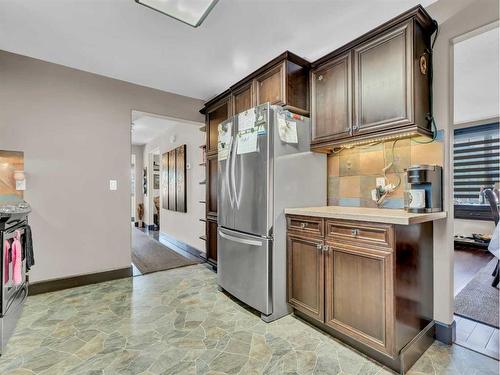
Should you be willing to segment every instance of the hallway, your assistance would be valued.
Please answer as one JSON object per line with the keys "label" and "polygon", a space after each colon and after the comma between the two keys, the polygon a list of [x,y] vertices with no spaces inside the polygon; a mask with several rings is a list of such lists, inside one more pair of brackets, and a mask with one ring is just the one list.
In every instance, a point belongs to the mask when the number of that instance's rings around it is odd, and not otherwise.
{"label": "hallway", "polygon": [[176,251],[175,246],[165,241],[161,242],[159,232],[154,231],[151,233],[142,229],[132,227],[132,260],[134,271],[134,276],[138,274],[144,274],[176,268],[196,264],[202,262],[203,260],[188,253],[180,251]]}

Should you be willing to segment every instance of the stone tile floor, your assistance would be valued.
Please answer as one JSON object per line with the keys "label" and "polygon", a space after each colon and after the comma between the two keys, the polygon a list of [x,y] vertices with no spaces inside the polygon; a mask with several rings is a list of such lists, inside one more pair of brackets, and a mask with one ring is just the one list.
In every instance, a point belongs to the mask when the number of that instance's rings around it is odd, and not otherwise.
{"label": "stone tile floor", "polygon": [[[41,295],[29,297],[22,317],[4,355],[0,359],[0,375],[50,374],[93,375],[132,374],[332,374],[392,374],[390,372],[344,345],[292,316],[267,324],[223,293],[217,290],[214,273],[201,265],[188,267]],[[498,374],[498,362],[458,346],[449,347],[435,343],[415,365],[411,370],[411,374]]]}

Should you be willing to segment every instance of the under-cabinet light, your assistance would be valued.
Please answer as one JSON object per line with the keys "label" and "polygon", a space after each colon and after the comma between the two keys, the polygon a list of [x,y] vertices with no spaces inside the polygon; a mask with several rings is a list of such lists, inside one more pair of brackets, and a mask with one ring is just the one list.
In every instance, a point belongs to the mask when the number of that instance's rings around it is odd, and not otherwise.
{"label": "under-cabinet light", "polygon": [[168,16],[194,27],[200,26],[203,21],[211,10],[214,7],[218,0],[134,0],[139,4],[143,5]]}
{"label": "under-cabinet light", "polygon": [[383,142],[393,140],[404,138],[410,138],[416,136],[420,136],[425,137],[427,136],[417,133],[419,132],[411,131],[413,132],[408,132],[379,137],[376,137],[358,141],[354,142],[350,142],[336,146],[333,150],[335,153],[335,149],[347,149],[358,146],[370,144]]}

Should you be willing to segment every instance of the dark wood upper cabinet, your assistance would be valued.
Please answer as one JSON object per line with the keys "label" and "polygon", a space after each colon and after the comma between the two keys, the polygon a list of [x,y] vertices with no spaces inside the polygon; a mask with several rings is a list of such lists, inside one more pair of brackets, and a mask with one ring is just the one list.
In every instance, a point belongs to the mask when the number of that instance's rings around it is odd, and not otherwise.
{"label": "dark wood upper cabinet", "polygon": [[352,82],[351,53],[347,53],[323,65],[311,73],[312,103],[312,142],[319,142],[324,139],[340,138],[344,138],[350,134],[352,125]]}
{"label": "dark wood upper cabinet", "polygon": [[284,105],[286,101],[285,96],[285,63],[283,62],[267,71],[255,79],[256,87],[257,105],[268,102],[274,104]]}
{"label": "dark wood upper cabinet", "polygon": [[254,89],[254,81],[249,82],[234,90],[233,90],[232,94],[233,114],[237,114],[245,111],[255,106]]}
{"label": "dark wood upper cabinet", "polygon": [[413,37],[413,22],[409,21],[390,31],[359,45],[354,50],[354,129],[360,133],[371,131],[387,127],[393,127],[413,124],[413,89],[412,85]]}
{"label": "dark wood upper cabinet", "polygon": [[[297,58],[293,58],[299,62],[284,59],[275,65],[271,67],[255,78],[256,106],[268,102],[272,104],[280,105],[295,113],[309,115],[309,81],[308,77],[309,73],[308,63]],[[290,52],[287,57],[290,57]]]}
{"label": "dark wood upper cabinet", "polygon": [[[290,52],[286,51],[232,86],[227,92],[230,93],[232,105],[232,114],[236,114],[244,111],[257,105],[269,102],[272,104],[279,105],[295,113],[305,115],[309,115],[309,62]],[[214,105],[225,95],[221,94],[207,103],[200,112],[207,115]]]}
{"label": "dark wood upper cabinet", "polygon": [[207,154],[211,155],[217,152],[218,143],[217,145],[218,134],[218,125],[222,122],[228,119],[231,115],[231,98],[228,92],[224,96],[206,108],[205,114],[206,118],[207,134]]}
{"label": "dark wood upper cabinet", "polygon": [[417,6],[333,52],[312,63],[311,77],[312,97],[312,148],[317,151],[330,151],[340,144],[399,133],[417,133],[431,136],[431,125],[427,118],[430,110],[429,83],[429,69],[432,69],[429,54],[431,35],[435,30],[435,26],[431,18],[421,6]]}

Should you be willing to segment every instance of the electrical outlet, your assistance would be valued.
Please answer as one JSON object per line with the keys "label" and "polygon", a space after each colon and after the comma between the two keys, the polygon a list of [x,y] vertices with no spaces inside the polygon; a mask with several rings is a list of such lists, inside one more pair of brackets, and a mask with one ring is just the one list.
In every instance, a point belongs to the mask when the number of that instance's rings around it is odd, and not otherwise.
{"label": "electrical outlet", "polygon": [[386,183],[385,178],[383,177],[377,177],[376,180],[376,186],[379,187],[379,186],[384,187]]}

